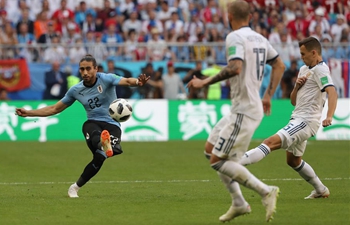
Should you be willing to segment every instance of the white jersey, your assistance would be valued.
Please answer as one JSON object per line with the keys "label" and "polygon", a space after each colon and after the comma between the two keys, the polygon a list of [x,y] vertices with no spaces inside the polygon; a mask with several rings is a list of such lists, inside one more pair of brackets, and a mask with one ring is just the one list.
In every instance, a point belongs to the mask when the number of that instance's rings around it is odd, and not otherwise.
{"label": "white jersey", "polygon": [[255,119],[261,120],[263,116],[263,108],[259,92],[263,76],[263,72],[266,62],[272,61],[278,57],[278,53],[271,45],[266,38],[254,31],[249,27],[243,27],[234,31],[227,35],[226,40],[227,63],[231,60],[238,59],[243,61],[243,65],[241,74],[230,78],[231,98],[232,105],[231,112],[243,114]]}
{"label": "white jersey", "polygon": [[320,121],[321,116],[322,112],[326,99],[326,95],[325,88],[329,86],[334,86],[330,73],[329,67],[323,62],[321,62],[315,66],[311,68],[305,65],[301,67],[298,76],[299,77],[307,76],[307,80],[303,86],[298,90],[296,100],[296,105],[294,110],[292,113],[292,118],[301,118],[307,121]]}

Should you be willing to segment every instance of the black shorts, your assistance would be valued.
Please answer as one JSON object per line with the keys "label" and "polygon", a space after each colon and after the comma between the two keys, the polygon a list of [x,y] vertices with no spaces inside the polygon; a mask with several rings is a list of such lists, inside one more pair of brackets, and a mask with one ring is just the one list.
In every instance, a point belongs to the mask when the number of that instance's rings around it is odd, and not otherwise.
{"label": "black shorts", "polygon": [[114,155],[121,154],[122,150],[120,145],[121,135],[121,130],[118,126],[105,122],[100,121],[88,120],[83,124],[82,131],[85,138],[87,144],[92,153],[94,153],[97,149],[93,146],[91,137],[94,135],[100,135],[103,130],[108,130],[109,134],[110,133],[112,149],[113,149]]}

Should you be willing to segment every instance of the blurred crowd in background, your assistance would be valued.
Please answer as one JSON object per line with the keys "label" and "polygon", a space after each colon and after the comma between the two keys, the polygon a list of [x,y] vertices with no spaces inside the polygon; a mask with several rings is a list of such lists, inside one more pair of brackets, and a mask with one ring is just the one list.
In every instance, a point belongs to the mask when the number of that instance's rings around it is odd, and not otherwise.
{"label": "blurred crowd in background", "polygon": [[[77,63],[81,57],[88,52],[101,61],[111,57],[118,61],[127,60],[161,60],[184,61],[204,60],[209,57],[221,62],[225,62],[224,39],[230,30],[227,18],[226,6],[231,0],[87,0],[83,1],[75,0],[0,0],[0,38],[1,50],[0,55],[1,59],[24,57],[30,62],[51,62],[55,61]],[[331,57],[348,59],[350,55],[349,45],[350,39],[350,0],[303,0],[299,1],[287,0],[249,0],[252,11],[251,27],[266,37],[277,49],[283,60],[287,61],[300,58],[297,42],[310,35],[316,37],[325,44],[324,56],[326,60]],[[35,48],[35,44],[48,44],[48,47]],[[23,44],[23,47],[13,48],[15,44]],[[62,43],[58,46],[51,45]]]}
{"label": "blurred crowd in background", "polygon": [[[121,61],[143,61],[150,62],[164,60],[169,62],[167,66],[171,68],[174,62],[197,62],[196,67],[188,74],[197,73],[198,77],[206,76],[200,68],[200,62],[206,62],[211,76],[218,68],[213,64],[226,62],[226,56],[224,44],[226,35],[231,31],[227,18],[227,4],[233,0],[87,0],[83,1],[75,0],[0,0],[0,59],[24,58],[29,62],[41,62],[53,64],[53,70],[61,65],[69,63],[76,64],[87,53],[92,54],[98,62],[109,61],[110,67],[100,69],[107,72],[112,70],[112,65]],[[287,66],[286,74],[292,74],[286,79],[288,84],[281,84],[281,89],[289,90],[292,86],[298,71],[300,56],[298,42],[307,36],[313,36],[319,39],[323,45],[323,55],[324,61],[333,58],[349,60],[350,56],[350,0],[246,0],[250,3],[252,16],[250,24],[252,28],[267,38],[278,52]],[[164,86],[168,85],[168,91],[174,84],[183,87],[183,83],[188,82],[187,76],[180,79],[172,79],[164,80],[164,74],[157,74],[150,82],[148,89],[153,90],[158,88],[165,90]],[[150,94],[148,90],[140,90],[142,97],[166,98],[171,94],[160,91]],[[203,98],[208,95],[206,89],[199,92],[188,91],[187,98]],[[221,84],[220,93],[222,99],[228,96],[225,84]],[[289,97],[288,92],[279,94],[278,98]],[[176,92],[176,99],[184,90],[180,87]],[[175,98],[175,90],[171,98]],[[171,69],[167,72],[172,73]]]}

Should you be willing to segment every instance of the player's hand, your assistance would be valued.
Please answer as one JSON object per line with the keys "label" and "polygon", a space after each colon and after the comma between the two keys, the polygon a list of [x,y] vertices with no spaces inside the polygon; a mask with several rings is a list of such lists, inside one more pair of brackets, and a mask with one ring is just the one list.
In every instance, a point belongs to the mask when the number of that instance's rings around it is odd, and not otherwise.
{"label": "player's hand", "polygon": [[263,110],[265,115],[269,116],[271,113],[271,99],[265,98],[263,100],[262,98]]}
{"label": "player's hand", "polygon": [[193,78],[188,82],[187,87],[190,88],[194,88],[198,89],[203,87],[205,83],[204,84],[204,80],[199,79],[195,76],[193,76]]}
{"label": "player's hand", "polygon": [[328,117],[322,121],[322,126],[325,127],[330,126],[332,123],[332,117]]}
{"label": "player's hand", "polygon": [[295,88],[298,90],[304,85],[307,80],[307,77],[301,77],[297,78],[295,85]]}
{"label": "player's hand", "polygon": [[29,116],[28,115],[27,110],[23,108],[16,108],[15,112],[15,116],[16,115],[23,117]]}
{"label": "player's hand", "polygon": [[145,74],[141,74],[137,79],[138,79],[138,84],[137,82],[138,86],[143,86],[150,78],[150,76],[146,76]]}

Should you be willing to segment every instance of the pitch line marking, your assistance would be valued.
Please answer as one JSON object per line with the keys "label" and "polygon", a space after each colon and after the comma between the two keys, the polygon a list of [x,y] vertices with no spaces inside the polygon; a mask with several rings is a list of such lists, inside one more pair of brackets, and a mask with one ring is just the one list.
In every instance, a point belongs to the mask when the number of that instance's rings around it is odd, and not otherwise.
{"label": "pitch line marking", "polygon": [[[123,180],[125,181],[121,180],[120,181],[116,180],[117,181],[91,181],[88,183],[97,184],[103,184],[124,183],[194,183],[196,182],[201,183],[216,182],[219,180],[129,180],[131,181]],[[0,182],[0,185],[41,185],[60,184],[68,184],[75,183],[72,181],[70,182]],[[268,178],[266,179],[260,179],[263,181],[301,181],[305,179],[300,178]],[[339,177],[337,178],[323,178],[320,180],[329,180],[333,181],[344,180],[349,180],[350,178],[350,177],[343,178]]]}

